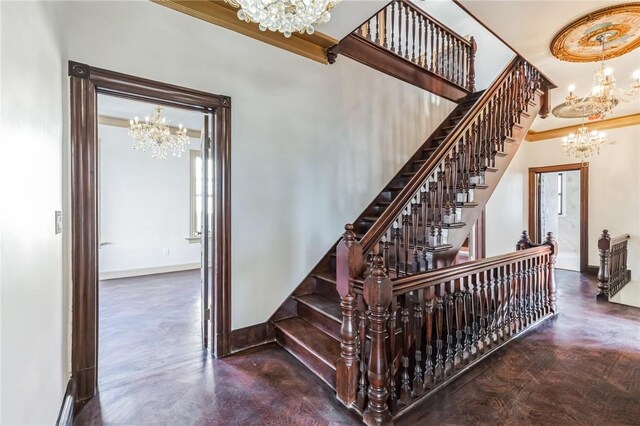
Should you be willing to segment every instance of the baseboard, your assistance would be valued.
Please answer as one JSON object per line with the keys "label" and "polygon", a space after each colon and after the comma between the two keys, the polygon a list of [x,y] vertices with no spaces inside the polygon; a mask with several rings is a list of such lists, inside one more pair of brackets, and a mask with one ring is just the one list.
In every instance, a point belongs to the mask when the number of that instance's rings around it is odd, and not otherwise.
{"label": "baseboard", "polygon": [[56,423],[56,426],[72,426],[74,422],[74,410],[76,399],[76,388],[75,381],[72,377],[68,383]]}
{"label": "baseboard", "polygon": [[265,322],[231,331],[230,340],[231,352],[233,353],[274,341],[275,341],[275,329],[269,322]]}
{"label": "baseboard", "polygon": [[106,280],[139,276],[149,275],[172,272],[176,272],[196,269],[200,269],[200,262],[196,263],[192,263],[176,265],[171,265],[155,267],[114,271],[101,272],[99,275],[99,280]]}
{"label": "baseboard", "polygon": [[585,273],[590,275],[597,276],[598,274],[599,268],[598,266],[588,265],[586,270]]}

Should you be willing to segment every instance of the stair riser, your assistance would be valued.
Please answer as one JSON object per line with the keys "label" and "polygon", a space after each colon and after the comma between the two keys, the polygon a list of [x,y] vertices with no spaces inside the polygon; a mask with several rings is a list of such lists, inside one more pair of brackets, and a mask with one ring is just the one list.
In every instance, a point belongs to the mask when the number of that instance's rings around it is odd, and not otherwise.
{"label": "stair riser", "polygon": [[324,361],[320,359],[312,352],[300,344],[290,336],[278,329],[276,329],[276,341],[283,347],[324,381],[333,389],[335,390],[336,373],[334,369],[328,366]]}

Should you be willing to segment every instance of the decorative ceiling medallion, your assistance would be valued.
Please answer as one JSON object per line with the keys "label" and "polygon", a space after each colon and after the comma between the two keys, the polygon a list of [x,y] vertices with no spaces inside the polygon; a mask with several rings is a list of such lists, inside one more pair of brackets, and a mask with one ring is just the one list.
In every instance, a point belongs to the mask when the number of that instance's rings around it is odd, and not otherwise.
{"label": "decorative ceiling medallion", "polygon": [[573,22],[561,30],[554,38],[550,47],[552,54],[561,60],[572,62],[595,62],[601,60],[601,43],[598,36],[606,36],[606,59],[618,57],[640,47],[640,2],[633,2],[600,9]]}
{"label": "decorative ceiling medallion", "polygon": [[[599,118],[602,116],[595,111],[592,102],[585,98],[581,98],[572,103],[567,101],[553,108],[552,113],[555,117],[562,118],[586,118],[589,120],[594,120]],[[614,107],[619,103],[616,99],[612,107]]]}

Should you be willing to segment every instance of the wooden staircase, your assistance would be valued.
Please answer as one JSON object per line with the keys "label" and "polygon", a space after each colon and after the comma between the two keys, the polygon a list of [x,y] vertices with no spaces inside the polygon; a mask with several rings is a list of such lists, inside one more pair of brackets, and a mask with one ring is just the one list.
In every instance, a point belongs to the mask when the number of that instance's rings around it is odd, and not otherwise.
{"label": "wooden staircase", "polygon": [[[294,355],[335,390],[336,372],[336,363],[340,355],[340,330],[342,319],[339,295],[336,288],[336,254],[334,246],[324,257],[305,280],[294,292],[272,319],[275,325],[277,342]],[[483,92],[479,92],[468,96],[459,104],[387,185],[354,223],[357,237],[361,237],[382,214],[417,171],[435,151],[438,146],[470,110]],[[469,203],[468,207],[478,205]]]}

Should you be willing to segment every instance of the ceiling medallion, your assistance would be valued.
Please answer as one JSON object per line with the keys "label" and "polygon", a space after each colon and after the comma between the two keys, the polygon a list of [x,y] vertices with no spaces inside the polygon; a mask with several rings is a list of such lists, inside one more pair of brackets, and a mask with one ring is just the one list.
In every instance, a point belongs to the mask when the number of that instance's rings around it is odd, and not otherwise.
{"label": "ceiling medallion", "polygon": [[[567,101],[554,107],[552,111],[553,116],[560,118],[586,118],[589,120],[595,120],[601,118],[601,116],[598,112],[596,107],[591,103],[589,97],[584,98],[575,99],[575,102]],[[612,99],[612,108],[618,104],[618,99]]]}
{"label": "ceiling medallion", "polygon": [[606,54],[605,59],[609,59],[624,55],[640,46],[640,2],[633,2],[609,7],[595,11],[569,24],[556,35],[551,43],[550,49],[552,54],[561,60],[572,62],[593,62],[601,60],[601,38],[606,39]]}

